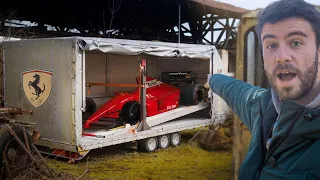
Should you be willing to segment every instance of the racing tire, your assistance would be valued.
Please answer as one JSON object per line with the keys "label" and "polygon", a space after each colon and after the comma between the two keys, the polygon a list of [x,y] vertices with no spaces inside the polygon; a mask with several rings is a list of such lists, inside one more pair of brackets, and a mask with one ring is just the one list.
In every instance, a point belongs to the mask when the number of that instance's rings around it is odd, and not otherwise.
{"label": "racing tire", "polygon": [[182,104],[188,106],[192,105],[196,105],[200,103],[205,100],[205,89],[203,85],[199,84],[184,84],[180,86],[180,100]]}
{"label": "racing tire", "polygon": [[119,119],[123,125],[124,124],[129,123],[130,125],[134,125],[138,122],[140,122],[140,106],[138,102],[136,101],[130,101],[126,103],[125,103],[122,108],[121,112],[119,114]]}
{"label": "racing tire", "polygon": [[158,138],[156,137],[149,137],[151,138],[144,139],[139,141],[138,144],[138,148],[140,151],[147,152],[153,152],[157,150],[158,148],[159,143],[158,142]]}
{"label": "racing tire", "polygon": [[86,106],[85,110],[82,114],[83,120],[85,120],[89,119],[90,116],[95,112],[97,107],[96,108],[96,104],[92,98],[86,98]]}
{"label": "racing tire", "polygon": [[168,135],[162,135],[158,137],[159,142],[157,143],[160,145],[158,145],[160,149],[165,149],[169,147],[170,145],[170,136]]}
{"label": "racing tire", "polygon": [[170,142],[171,146],[175,147],[180,145],[181,141],[181,134],[179,132],[175,132],[175,133],[170,134]]}
{"label": "racing tire", "polygon": [[[17,176],[22,173],[23,173],[28,170],[23,168],[19,169],[19,167],[26,167],[31,165],[29,165],[32,161],[15,139],[6,128],[1,128],[0,143],[0,158],[2,175],[0,179],[4,179],[11,178],[7,171],[6,171],[4,158],[5,159],[6,159],[8,163],[9,167],[8,167],[11,172],[12,176]],[[26,145],[24,135],[23,130],[21,127],[15,126],[11,128],[24,145]],[[27,133],[26,132],[28,141],[31,149],[33,149],[32,147],[31,146],[33,142],[31,136]],[[35,153],[33,152],[35,151],[31,150],[31,153]],[[15,168],[17,169],[15,172]],[[15,163],[13,162],[18,161]]]}

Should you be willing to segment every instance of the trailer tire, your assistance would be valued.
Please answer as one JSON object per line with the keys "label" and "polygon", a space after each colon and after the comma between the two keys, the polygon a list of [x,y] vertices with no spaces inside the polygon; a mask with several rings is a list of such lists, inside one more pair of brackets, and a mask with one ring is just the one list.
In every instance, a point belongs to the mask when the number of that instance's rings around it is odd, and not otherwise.
{"label": "trailer tire", "polygon": [[188,106],[192,105],[196,105],[203,101],[205,98],[205,90],[203,85],[199,84],[184,84],[180,86],[180,95],[181,103],[184,105]]}
{"label": "trailer tire", "polygon": [[165,149],[169,147],[170,145],[170,136],[168,135],[162,135],[158,137],[159,142],[158,142],[160,150],[161,149]]}
{"label": "trailer tire", "polygon": [[122,108],[121,112],[119,114],[119,119],[123,125],[124,124],[129,123],[130,125],[134,125],[138,122],[140,121],[140,106],[138,102],[136,101],[130,101],[126,103],[125,103],[123,107]]}
{"label": "trailer tire", "polygon": [[[10,153],[14,155],[17,155],[18,151],[18,149],[22,152],[21,156],[26,158],[24,158],[24,160],[29,162],[21,162],[24,163],[29,164],[32,162],[30,158],[23,150],[20,146],[15,139],[6,128],[2,128],[1,130],[0,141],[0,160],[1,164],[2,176],[0,179],[5,179],[9,177],[9,175],[5,168],[3,154],[5,155],[7,160],[12,160],[12,157],[10,157]],[[10,127],[25,146],[25,144],[23,129],[21,127],[16,126],[14,127]],[[22,169],[18,169],[20,170],[16,172],[14,172],[14,167],[9,168],[14,176],[18,176],[21,173],[23,173]],[[27,133],[26,132],[28,141],[31,149],[32,149],[31,144],[33,143],[32,140],[31,136]],[[20,167],[24,165],[18,162]],[[34,152],[33,149],[30,153]],[[7,153],[9,154],[7,157]],[[11,162],[7,163],[10,164],[10,163]]]}
{"label": "trailer tire", "polygon": [[181,141],[181,134],[179,132],[175,132],[175,133],[170,134],[170,144],[175,147],[176,146],[180,145]]}
{"label": "trailer tire", "polygon": [[158,138],[156,137],[152,137],[150,138],[144,139],[139,141],[138,144],[138,149],[144,152],[153,152],[157,150],[158,148],[159,143],[158,142]]}

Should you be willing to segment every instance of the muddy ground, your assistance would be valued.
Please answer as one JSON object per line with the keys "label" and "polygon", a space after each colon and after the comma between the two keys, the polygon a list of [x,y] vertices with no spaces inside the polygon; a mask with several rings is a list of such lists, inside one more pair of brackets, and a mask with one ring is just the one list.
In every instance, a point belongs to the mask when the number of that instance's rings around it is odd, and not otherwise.
{"label": "muddy ground", "polygon": [[131,149],[126,148],[122,145],[105,148],[92,151],[82,161],[70,164],[65,159],[55,159],[51,158],[47,159],[48,164],[58,173],[62,174],[61,179],[110,179],[119,180],[132,179],[136,180],[163,179],[176,179],[205,180],[209,179],[220,180],[229,180],[232,176],[232,150],[229,148],[222,150],[206,150],[198,146],[197,139],[195,139],[190,143],[188,142],[198,130],[191,130],[182,132],[182,137],[183,141],[181,145],[177,147],[173,147],[163,150],[159,150],[153,153],[144,153]]}

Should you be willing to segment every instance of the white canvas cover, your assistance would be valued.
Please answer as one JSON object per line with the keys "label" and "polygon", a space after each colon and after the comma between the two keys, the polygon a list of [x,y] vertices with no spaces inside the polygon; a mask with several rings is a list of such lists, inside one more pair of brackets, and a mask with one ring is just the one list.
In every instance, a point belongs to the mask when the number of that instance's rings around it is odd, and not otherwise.
{"label": "white canvas cover", "polygon": [[208,45],[188,44],[169,43],[165,42],[142,41],[128,40],[114,39],[92,38],[81,38],[85,43],[84,50],[89,51],[98,51],[106,53],[111,53],[125,55],[136,55],[144,53],[150,55],[161,57],[175,57],[188,58],[207,59],[211,59],[212,52],[217,53],[215,46]]}

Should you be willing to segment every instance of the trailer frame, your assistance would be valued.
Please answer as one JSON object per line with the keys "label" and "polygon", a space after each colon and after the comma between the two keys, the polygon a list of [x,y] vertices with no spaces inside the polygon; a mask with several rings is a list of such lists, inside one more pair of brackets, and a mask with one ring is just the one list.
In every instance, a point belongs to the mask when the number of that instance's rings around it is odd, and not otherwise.
{"label": "trailer frame", "polygon": [[[45,135],[35,142],[41,152],[47,154],[81,160],[90,150],[103,147],[130,142],[182,131],[187,129],[191,129],[210,125],[213,123],[219,123],[227,118],[223,108],[219,107],[224,101],[212,92],[208,92],[209,97],[207,101],[193,106],[183,106],[161,114],[150,117],[145,117],[145,112],[141,118],[142,123],[132,126],[127,124],[123,127],[109,130],[103,129],[96,131],[82,128],[82,113],[86,107],[85,101],[86,97],[86,79],[85,72],[86,68],[85,64],[87,51],[98,51],[104,53],[112,53],[128,55],[147,54],[155,56],[170,58],[195,58],[209,60],[209,74],[210,76],[216,73],[227,73],[223,68],[222,62],[216,48],[210,45],[183,44],[159,42],[140,41],[130,40],[97,38],[81,37],[65,37],[61,38],[32,39],[7,42],[3,42],[4,66],[6,70],[4,75],[5,93],[5,101],[14,102],[10,99],[18,93],[17,100],[21,100],[21,89],[16,90],[10,85],[5,77],[18,78],[12,73],[27,69],[37,67],[37,69],[50,69],[59,72],[71,68],[69,80],[65,84],[71,83],[71,89],[66,92],[64,88],[57,85],[61,93],[72,93],[67,95],[71,102],[71,113],[59,108],[63,115],[69,113],[70,120],[56,112],[52,112],[57,105],[55,101],[50,102],[53,108],[48,107],[49,105],[44,106],[45,111],[41,112],[41,108],[34,108],[35,115],[38,127],[37,131]],[[207,108],[211,108],[212,116],[208,118],[186,117],[189,115]],[[41,114],[47,112],[53,113],[57,117],[47,122],[46,129],[42,129],[43,125],[40,118]],[[60,68],[57,64],[44,59],[44,57],[49,57],[54,59],[53,54],[64,60],[58,61],[62,63],[66,61],[64,69]],[[13,64],[18,63],[17,56],[24,54],[28,53],[26,59],[27,63],[22,63],[13,68]],[[50,125],[51,121],[55,122],[53,129],[64,134],[50,134],[48,125]],[[29,53],[30,49],[38,47],[43,48],[43,52],[36,54]],[[26,100],[19,104],[23,108],[33,108]],[[62,78],[62,75],[57,75],[52,78],[56,81]],[[141,100],[144,101],[145,91],[142,87],[142,96]],[[83,136],[82,133],[94,134],[96,136]],[[65,131],[68,127],[72,127],[69,132]],[[59,120],[62,116],[67,122]],[[144,69],[141,78],[145,78]],[[62,102],[66,102],[65,99],[58,99]],[[13,49],[16,49],[16,54],[12,53]],[[58,96],[55,91],[53,98]],[[56,129],[63,126],[64,130]],[[25,119],[22,121],[30,121],[30,119]],[[146,105],[142,103],[144,110]],[[55,124],[59,121],[61,124]],[[41,59],[43,62],[39,63]]]}

